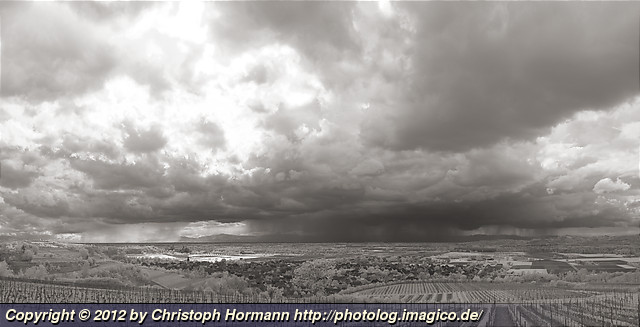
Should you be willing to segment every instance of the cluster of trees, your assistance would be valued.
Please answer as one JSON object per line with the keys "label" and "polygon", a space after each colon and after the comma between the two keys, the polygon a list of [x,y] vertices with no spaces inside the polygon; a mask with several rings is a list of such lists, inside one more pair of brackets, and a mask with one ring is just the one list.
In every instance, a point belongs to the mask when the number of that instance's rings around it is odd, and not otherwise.
{"label": "cluster of trees", "polygon": [[204,262],[196,262],[156,260],[143,260],[139,263],[144,266],[154,266],[169,270],[180,270],[190,277],[199,278],[215,276],[220,273],[224,273],[243,278],[247,281],[248,287],[255,288],[261,291],[267,291],[269,286],[279,288],[284,290],[291,284],[294,269],[302,263],[301,261],[273,260],[255,262],[243,261],[228,261],[224,260],[212,263]]}
{"label": "cluster of trees", "polygon": [[38,254],[39,248],[34,244],[23,242],[19,243],[11,243],[3,244],[0,248],[0,260],[5,261],[11,261],[30,262],[33,260],[34,256]]}
{"label": "cluster of trees", "polygon": [[47,269],[45,265],[32,266],[20,271],[17,273],[14,272],[6,261],[0,261],[0,277],[17,277],[31,279],[45,280],[49,280],[52,278]]}
{"label": "cluster of trees", "polygon": [[561,274],[550,274],[532,273],[520,275],[511,275],[501,276],[492,280],[495,282],[518,282],[522,283],[535,282],[550,282],[558,285],[563,284],[569,285],[571,283],[598,283],[621,284],[631,284],[636,285],[640,284],[640,271],[628,272],[597,272],[589,271],[586,269],[581,269]]}
{"label": "cluster of trees", "polygon": [[188,254],[192,252],[192,251],[189,247],[182,245],[184,246],[179,247],[179,248],[172,244],[169,248],[170,251],[175,251],[175,252]]}
{"label": "cluster of trees", "polygon": [[34,261],[34,256],[38,256],[39,248],[35,244],[23,242],[24,243],[7,243],[0,246],[0,277],[13,277],[38,280],[55,280],[67,282],[71,281],[104,286],[114,286],[118,287],[147,285],[151,284],[148,278],[137,265],[121,262],[98,267],[98,262],[110,258],[125,260],[128,249],[112,246],[71,246],[67,248],[68,260],[46,262],[38,264],[41,260]]}
{"label": "cluster of trees", "polygon": [[568,282],[602,283],[625,284],[640,284],[640,272],[637,271],[633,272],[601,272],[597,273],[591,272],[585,269],[580,269],[573,272],[569,272],[559,278],[562,280]]}
{"label": "cluster of trees", "polygon": [[288,297],[295,296],[324,296],[337,293],[348,288],[371,284],[421,280],[457,281],[484,280],[492,280],[505,271],[500,268],[478,264],[463,266],[454,266],[436,263],[430,260],[415,261],[405,260],[401,257],[388,259],[373,256],[347,259],[319,259],[307,261],[285,260],[251,261],[221,261],[216,263],[154,260],[141,261],[142,265],[155,266],[170,270],[180,270],[193,277],[204,278],[223,273],[246,280],[247,287],[259,292],[267,292],[271,294],[282,294]]}
{"label": "cluster of trees", "polygon": [[125,263],[113,264],[107,266],[91,268],[88,261],[84,261],[81,270],[73,273],[69,274],[67,279],[77,281],[86,284],[93,284],[103,286],[113,286],[117,287],[130,286],[139,286],[150,285],[151,283],[147,275],[143,272],[139,266]]}
{"label": "cluster of trees", "polygon": [[[34,244],[23,242],[16,243],[5,243],[0,248],[0,277],[17,277],[35,279],[51,279],[45,265],[32,265],[30,264],[34,258],[39,252],[39,248]],[[26,264],[26,268],[20,270],[20,267],[24,267]]]}
{"label": "cluster of trees", "polygon": [[455,266],[443,264],[439,264],[429,260],[419,263],[407,262],[398,258],[398,260],[375,257],[358,259],[330,260],[322,259],[305,262],[295,269],[292,284],[295,288],[295,295],[314,295],[323,296],[337,293],[343,290],[370,284],[402,282],[424,280],[446,282],[481,281],[489,281],[495,279],[505,271],[500,267],[477,264],[462,266]]}

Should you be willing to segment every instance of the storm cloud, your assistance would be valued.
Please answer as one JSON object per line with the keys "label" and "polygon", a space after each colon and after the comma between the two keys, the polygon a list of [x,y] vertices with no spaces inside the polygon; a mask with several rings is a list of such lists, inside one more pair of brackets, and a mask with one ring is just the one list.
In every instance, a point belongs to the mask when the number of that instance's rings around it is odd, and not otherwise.
{"label": "storm cloud", "polygon": [[226,234],[272,241],[446,241],[476,234],[535,236],[582,232],[593,234],[637,232],[638,223],[640,114],[638,92],[638,3],[468,3],[450,2],[388,3],[315,2],[167,3],[64,3],[2,3],[2,76],[0,112],[0,235],[102,242],[127,241],[173,241]]}
{"label": "storm cloud", "polygon": [[403,5],[416,23],[410,84],[398,101],[407,109],[390,112],[392,137],[384,138],[373,129],[369,137],[377,144],[404,149],[420,147],[434,150],[457,151],[486,146],[504,139],[530,139],[546,132],[548,127],[578,111],[607,109],[637,94],[638,90],[638,57],[637,4],[614,6],[603,3],[563,3],[551,4],[517,3],[474,4],[437,2],[429,4],[408,3]]}

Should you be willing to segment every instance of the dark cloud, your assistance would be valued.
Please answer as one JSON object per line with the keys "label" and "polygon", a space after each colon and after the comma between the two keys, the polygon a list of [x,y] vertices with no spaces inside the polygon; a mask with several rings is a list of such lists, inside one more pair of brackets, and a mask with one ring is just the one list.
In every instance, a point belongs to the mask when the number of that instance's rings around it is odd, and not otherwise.
{"label": "dark cloud", "polygon": [[[238,3],[228,3],[222,2],[211,4],[217,16],[209,18],[212,34],[217,42],[224,43],[226,51],[240,52],[270,44],[275,44],[291,46],[299,53],[304,64],[313,67],[320,67],[318,74],[325,84],[337,87],[344,87],[351,79],[349,72],[344,70],[343,64],[345,60],[362,60],[363,42],[360,32],[354,28],[353,20],[356,4],[349,2],[292,2],[288,3],[253,1]],[[252,71],[247,78],[259,82],[267,78],[259,68]]]}
{"label": "dark cloud", "polygon": [[150,188],[159,185],[163,173],[162,168],[157,161],[152,159],[130,163],[125,162],[119,163],[112,163],[94,159],[77,159],[71,158],[69,162],[72,168],[86,174],[91,178],[96,189],[116,190],[121,189],[129,189]]}
{"label": "dark cloud", "polygon": [[496,147],[489,150],[481,151],[471,151],[465,155],[465,163],[457,170],[451,173],[453,182],[460,186],[471,187],[489,187],[495,189],[514,187],[517,188],[535,179],[532,177],[538,172],[539,166],[527,158],[530,149],[518,151],[510,151],[503,147]]}
{"label": "dark cloud", "polygon": [[2,29],[2,96],[19,96],[36,100],[49,100],[68,95],[74,95],[99,88],[116,65],[116,59],[112,46],[100,38],[101,31],[88,22],[79,17],[64,4],[58,3],[42,4],[23,3],[3,6]]}
{"label": "dark cloud", "polygon": [[22,210],[27,213],[31,214],[38,217],[53,218],[59,218],[67,215],[71,212],[67,202],[60,199],[56,199],[56,201],[52,203],[34,202],[30,202],[23,198],[8,196],[10,197],[6,197],[8,203],[18,209]]}
{"label": "dark cloud", "polygon": [[39,176],[38,172],[32,169],[28,169],[25,165],[16,165],[12,163],[7,162],[3,162],[0,167],[0,186],[8,187],[12,189],[18,189],[22,188],[27,187]]}
{"label": "dark cloud", "polygon": [[157,126],[153,126],[147,129],[142,129],[136,128],[131,124],[125,124],[125,128],[127,135],[124,140],[124,145],[126,149],[136,153],[147,153],[154,152],[163,148],[167,144],[167,140],[164,136],[162,130]]}
{"label": "dark cloud", "polygon": [[69,155],[74,153],[85,152],[99,155],[103,155],[110,159],[116,159],[121,152],[116,145],[105,140],[99,140],[83,139],[76,135],[70,134],[66,134],[62,136],[62,146],[65,152]]}
{"label": "dark cloud", "polygon": [[[417,23],[412,57],[411,86],[395,108],[388,115],[392,121],[373,123],[366,136],[376,144],[404,149],[419,148],[452,151],[459,151],[480,146],[486,146],[506,138],[529,139],[542,133],[550,126],[580,110],[589,109],[603,109],[621,103],[638,93],[637,3],[480,3],[434,2],[399,4]],[[392,130],[390,139],[377,131],[376,127]]]}
{"label": "dark cloud", "polygon": [[223,128],[222,130],[219,125],[213,122],[203,119],[200,123],[198,127],[198,131],[201,132],[202,136],[200,139],[201,144],[205,145],[205,146],[215,150],[223,148],[226,146],[226,141]]}
{"label": "dark cloud", "polygon": [[248,220],[249,225],[254,232],[279,233],[283,239],[294,237],[311,241],[447,241],[458,239],[470,231],[474,231],[486,226],[498,226],[505,230],[532,230],[543,235],[547,232],[564,228],[580,227],[595,228],[622,226],[633,226],[634,222],[624,211],[612,205],[596,211],[593,202],[593,196],[585,194],[576,196],[533,199],[520,195],[505,195],[493,199],[480,201],[438,202],[416,204],[400,203],[380,207],[352,206],[343,210],[329,210],[264,220]]}
{"label": "dark cloud", "polygon": [[240,46],[252,46],[270,41],[261,37],[266,35],[283,42],[288,43],[301,50],[307,57],[319,59],[324,56],[358,49],[359,46],[355,40],[357,37],[351,23],[351,15],[354,4],[346,2],[332,2],[328,3],[308,2],[279,3],[273,2],[249,1],[241,3],[218,3],[212,4],[216,11],[221,12],[224,19],[216,19],[211,21],[212,31],[215,35],[220,35],[222,39],[231,41]]}

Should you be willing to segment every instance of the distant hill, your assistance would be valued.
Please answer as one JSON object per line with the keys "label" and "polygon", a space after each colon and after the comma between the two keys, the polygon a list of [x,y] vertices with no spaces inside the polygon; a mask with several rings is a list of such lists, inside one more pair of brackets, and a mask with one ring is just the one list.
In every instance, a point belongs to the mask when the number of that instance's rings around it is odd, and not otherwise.
{"label": "distant hill", "polygon": [[[319,239],[312,239],[299,235],[243,235],[221,234],[207,236],[194,238],[182,236],[178,242],[191,243],[252,243],[275,242],[289,243],[302,242],[307,242],[312,243],[316,242],[323,243],[327,242],[331,243],[333,241],[326,241]],[[488,241],[511,240],[530,240],[530,237],[525,237],[509,235],[499,236],[501,235],[470,235],[468,236],[461,236],[445,240],[406,240],[409,242],[419,242],[454,243]],[[379,241],[357,240],[356,243],[363,242],[377,242]],[[335,240],[335,242],[350,242],[347,240]]]}
{"label": "distant hill", "polygon": [[298,235],[242,235],[220,234],[195,238],[185,237],[181,237],[179,242],[190,243],[312,243],[317,242],[324,243],[320,240],[310,239],[304,236]]}
{"label": "distant hill", "polygon": [[261,236],[243,235],[219,234],[195,238],[185,237],[181,237],[179,242],[192,243],[264,243],[273,242],[277,243],[282,242],[282,243],[297,242],[314,242],[301,236],[284,235],[265,235]]}

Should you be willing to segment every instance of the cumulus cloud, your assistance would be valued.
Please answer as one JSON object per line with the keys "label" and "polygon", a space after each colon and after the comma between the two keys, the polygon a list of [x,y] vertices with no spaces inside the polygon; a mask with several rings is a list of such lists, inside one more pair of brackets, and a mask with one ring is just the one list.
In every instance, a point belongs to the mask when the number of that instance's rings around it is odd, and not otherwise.
{"label": "cumulus cloud", "polygon": [[599,181],[594,185],[593,190],[595,193],[600,194],[613,192],[620,191],[625,191],[629,189],[630,185],[622,181],[618,178],[614,183],[610,178],[606,178]]}

